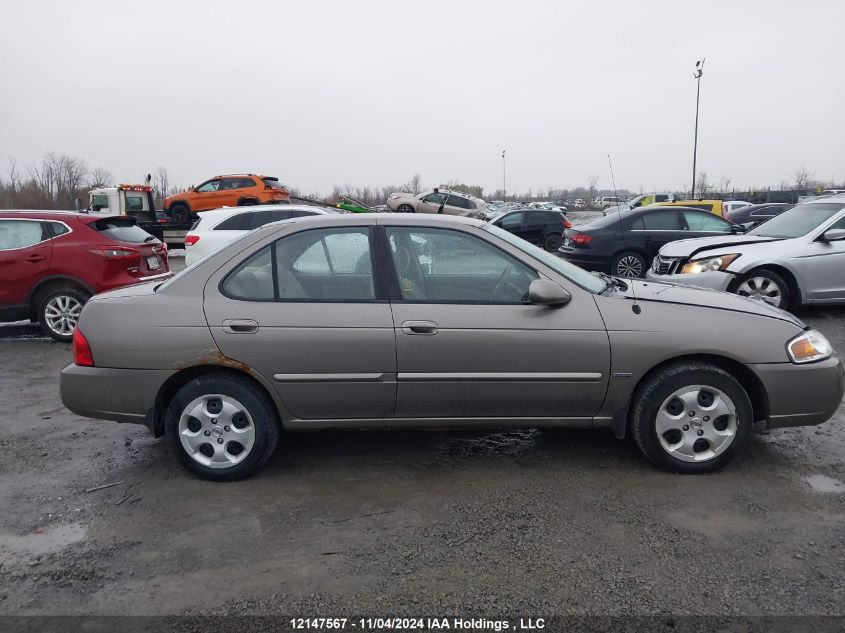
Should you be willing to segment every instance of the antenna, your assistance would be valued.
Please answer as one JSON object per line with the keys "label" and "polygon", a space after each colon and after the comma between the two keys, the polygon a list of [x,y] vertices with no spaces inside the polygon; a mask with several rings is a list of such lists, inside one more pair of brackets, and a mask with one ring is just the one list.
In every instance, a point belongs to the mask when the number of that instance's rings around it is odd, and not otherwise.
{"label": "antenna", "polygon": [[[636,298],[634,282],[632,278],[630,285],[633,300],[632,311],[636,314],[640,314],[642,310]],[[618,204],[618,197],[612,165],[611,155],[608,153],[608,159],[611,176],[614,192],[615,199]],[[616,205],[619,220],[620,230],[622,229],[622,218],[621,205]]]}

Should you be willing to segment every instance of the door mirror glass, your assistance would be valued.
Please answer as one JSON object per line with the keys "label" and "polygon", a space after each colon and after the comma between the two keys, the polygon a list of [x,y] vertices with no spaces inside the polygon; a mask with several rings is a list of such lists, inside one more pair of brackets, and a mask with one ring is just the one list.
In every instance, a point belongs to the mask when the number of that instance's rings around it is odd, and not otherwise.
{"label": "door mirror glass", "polygon": [[829,242],[833,241],[837,241],[845,239],[845,229],[830,229],[822,235],[824,241]]}
{"label": "door mirror glass", "polygon": [[530,302],[534,304],[553,306],[563,306],[571,301],[571,294],[560,286],[549,280],[545,279],[536,279],[530,283],[528,294]]}

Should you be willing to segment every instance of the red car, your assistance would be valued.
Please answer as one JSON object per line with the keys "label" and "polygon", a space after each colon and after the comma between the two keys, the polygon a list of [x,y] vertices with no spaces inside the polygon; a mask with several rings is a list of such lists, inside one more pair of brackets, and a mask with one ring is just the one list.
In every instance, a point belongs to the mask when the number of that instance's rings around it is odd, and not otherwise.
{"label": "red car", "polygon": [[29,320],[40,324],[45,333],[59,341],[69,342],[83,306],[91,295],[131,284],[170,277],[166,245],[137,226],[135,218],[124,216],[109,216],[57,211],[0,211],[0,321]]}

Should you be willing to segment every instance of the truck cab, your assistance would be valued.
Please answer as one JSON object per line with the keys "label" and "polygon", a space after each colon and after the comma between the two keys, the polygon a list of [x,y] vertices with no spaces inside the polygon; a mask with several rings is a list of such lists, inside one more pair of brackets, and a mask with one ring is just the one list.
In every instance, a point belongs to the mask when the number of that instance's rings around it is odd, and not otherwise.
{"label": "truck cab", "polygon": [[178,223],[170,221],[164,212],[155,208],[152,185],[122,184],[117,186],[96,188],[90,191],[87,212],[91,214],[124,215],[134,217],[141,228],[172,247],[182,247],[185,234],[190,227],[190,223]]}

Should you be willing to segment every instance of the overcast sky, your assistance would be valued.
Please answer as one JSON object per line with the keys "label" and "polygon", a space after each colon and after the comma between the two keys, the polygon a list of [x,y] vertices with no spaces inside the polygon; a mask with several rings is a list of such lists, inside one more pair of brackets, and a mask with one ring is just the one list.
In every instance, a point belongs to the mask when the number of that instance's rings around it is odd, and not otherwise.
{"label": "overcast sky", "polygon": [[91,167],[106,167],[121,181],[138,181],[160,164],[169,170],[173,182],[186,186],[220,173],[248,171],[273,175],[304,193],[329,192],[334,184],[373,185],[400,184],[418,172],[429,187],[452,179],[493,190],[502,186],[502,149],[507,149],[507,190],[514,191],[583,185],[596,174],[601,188],[610,187],[607,153],[612,154],[617,186],[636,190],[679,189],[690,183],[695,105],[694,61],[707,57],[702,83],[698,165],[714,182],[728,176],[736,187],[779,185],[803,165],[822,180],[845,180],[845,1],[758,0],[569,2],[520,0],[383,2],[356,1],[125,1],[4,0],[0,36],[0,166],[4,178],[6,155],[26,166],[50,150],[84,158]]}

